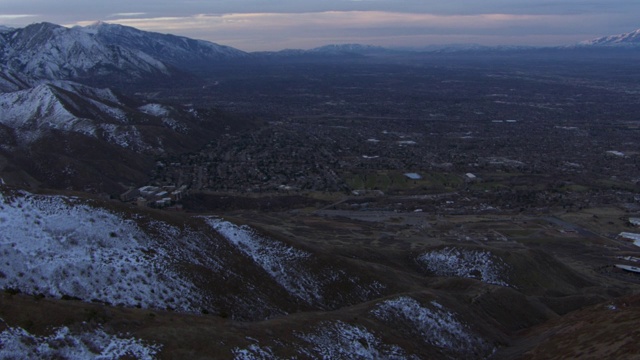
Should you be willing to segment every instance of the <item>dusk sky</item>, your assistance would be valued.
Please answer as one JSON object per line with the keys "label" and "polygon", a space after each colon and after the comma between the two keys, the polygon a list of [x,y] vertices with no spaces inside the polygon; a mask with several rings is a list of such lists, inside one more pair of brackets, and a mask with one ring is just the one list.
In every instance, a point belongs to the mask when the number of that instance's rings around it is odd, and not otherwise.
{"label": "dusk sky", "polygon": [[290,0],[271,1],[263,0],[170,1],[126,0],[95,1],[79,0],[0,0],[0,25],[19,27],[32,23],[46,21],[67,26],[84,25],[97,21],[123,24],[146,30],[198,38],[236,47],[245,51],[276,50],[287,48],[310,48],[326,44],[357,43],[387,46],[422,46],[442,44],[520,45],[566,45],[600,36],[629,32],[640,28],[640,0],[565,0],[561,1],[533,0],[331,0],[320,1]]}

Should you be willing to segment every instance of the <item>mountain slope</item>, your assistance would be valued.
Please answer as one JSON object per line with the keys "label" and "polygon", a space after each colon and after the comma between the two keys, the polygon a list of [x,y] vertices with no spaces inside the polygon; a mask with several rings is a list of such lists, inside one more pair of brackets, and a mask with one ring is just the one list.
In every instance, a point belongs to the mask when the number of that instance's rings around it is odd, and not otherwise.
{"label": "mountain slope", "polygon": [[33,81],[22,74],[15,71],[11,70],[0,64],[0,93],[6,92],[10,92],[14,91],[23,90],[30,87]]}
{"label": "mountain slope", "polygon": [[[166,127],[169,131],[176,131],[167,125],[160,117],[148,114],[142,110],[131,108],[122,103],[110,89],[97,89],[66,81],[57,81],[41,84],[36,87],[9,93],[0,94],[0,123],[15,130],[21,143],[28,144],[42,137],[51,130],[77,133],[101,139],[118,146],[136,151],[146,151],[153,150],[163,152],[162,145],[148,140],[141,131],[140,126]],[[179,128],[184,132],[188,131],[188,126],[184,124]],[[173,121],[167,116],[167,121]]]}
{"label": "mountain slope", "polygon": [[129,49],[115,45],[103,44],[89,34],[79,29],[71,29],[48,23],[40,23],[0,34],[4,39],[4,45],[0,57],[0,61],[13,70],[40,79],[82,79],[118,75],[120,80],[140,79],[147,76],[158,75],[169,75],[169,70],[165,64],[137,49]]}
{"label": "mountain slope", "polygon": [[581,45],[592,46],[594,45],[599,46],[640,46],[640,29],[639,29],[632,32],[602,37],[586,41],[580,43]]}
{"label": "mountain slope", "polygon": [[192,72],[196,67],[211,66],[216,62],[247,57],[248,54],[230,47],[184,37],[142,31],[131,27],[99,23],[85,27],[68,28],[48,23],[37,23],[18,29],[7,29],[0,32],[0,63],[12,71],[38,79],[62,79],[96,83],[103,81],[128,83],[145,80],[156,80],[178,75],[179,72]]}
{"label": "mountain slope", "polygon": [[131,49],[136,49],[148,55],[165,63],[184,70],[188,70],[197,65],[213,65],[211,62],[248,57],[247,53],[228,46],[221,45],[206,41],[198,40],[180,36],[143,31],[132,27],[98,22],[98,23],[77,29],[93,35],[96,40],[103,44]]}
{"label": "mountain slope", "polygon": [[[148,214],[111,209],[105,204],[72,197],[34,195],[26,192],[0,191],[0,249],[5,260],[0,266],[0,287],[56,298],[66,295],[84,300],[157,309],[173,308],[182,312],[200,313],[202,309],[226,313],[237,319],[258,320],[295,311],[313,309],[333,309],[378,298],[387,287],[369,276],[354,273],[351,265],[340,261],[327,262],[325,255],[296,248],[280,240],[259,235],[254,229],[238,226],[220,219],[206,218],[177,219],[173,222]],[[341,288],[340,294],[334,291],[335,286]],[[242,247],[234,236],[239,236]],[[252,248],[249,253],[243,245]]]}

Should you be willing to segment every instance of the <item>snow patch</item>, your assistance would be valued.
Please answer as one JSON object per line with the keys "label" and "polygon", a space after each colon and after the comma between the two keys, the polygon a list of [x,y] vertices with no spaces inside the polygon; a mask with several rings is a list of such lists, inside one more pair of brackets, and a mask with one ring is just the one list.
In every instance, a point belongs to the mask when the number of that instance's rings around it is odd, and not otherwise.
{"label": "snow patch", "polygon": [[309,358],[332,359],[370,359],[374,360],[381,359],[399,359],[416,358],[414,357],[408,357],[403,349],[395,345],[389,345],[384,343],[366,328],[361,326],[353,325],[339,321],[334,322],[328,322],[320,325],[316,331],[312,333],[298,335],[297,336],[309,344],[311,348],[304,348],[299,350],[303,355]]}
{"label": "snow patch", "polygon": [[155,358],[162,346],[154,344],[148,344],[141,340],[131,337],[127,338],[109,334],[100,329],[76,333],[65,327],[58,328],[51,336],[41,336],[33,335],[21,328],[9,327],[0,334],[0,358],[5,359],[63,359],[76,360],[87,359],[119,359],[123,357],[130,357],[142,360],[150,360]]}
{"label": "snow patch", "polygon": [[151,104],[147,104],[138,108],[141,112],[154,116],[161,117],[165,117],[169,115],[169,110],[164,106],[160,104],[152,103]]}
{"label": "snow patch", "polygon": [[502,260],[496,257],[490,251],[482,250],[460,249],[452,247],[447,247],[442,249],[431,251],[419,256],[417,259],[418,263],[424,266],[431,272],[438,276],[448,276],[455,277],[474,278],[486,283],[503,286],[510,286],[503,277],[508,266]]}
{"label": "snow patch", "polygon": [[226,238],[231,244],[250,258],[291,294],[311,304],[322,302],[320,283],[319,279],[310,271],[304,268],[304,262],[311,257],[310,253],[294,248],[281,242],[259,236],[249,226],[239,226],[219,219],[207,218],[207,223]]}
{"label": "snow patch", "polygon": [[96,300],[109,303],[152,308],[172,308],[184,311],[195,312],[202,308],[203,297],[193,283],[177,274],[174,251],[161,234],[158,239],[150,237],[133,221],[103,209],[91,207],[77,199],[60,196],[39,196],[26,193],[19,193],[9,199],[0,193],[0,273],[0,288],[14,288],[26,293],[43,294],[56,297],[71,296],[86,300]]}
{"label": "snow patch", "polygon": [[264,360],[277,359],[270,347],[261,347],[256,344],[250,344],[247,349],[233,348],[234,359],[239,360]]}
{"label": "snow patch", "polygon": [[395,299],[383,301],[372,311],[373,315],[398,329],[402,329],[423,339],[424,343],[442,348],[455,353],[461,356],[480,352],[491,353],[488,344],[480,337],[472,333],[468,326],[459,321],[454,313],[445,309],[442,305],[435,301],[430,302],[429,307],[425,307],[413,298],[407,297],[400,297]]}
{"label": "snow patch", "polygon": [[627,232],[623,232],[619,234],[619,237],[633,241],[633,244],[640,247],[640,234],[636,233]]}
{"label": "snow patch", "polygon": [[154,103],[150,103],[145,105],[138,108],[138,110],[146,114],[157,117],[161,118],[164,125],[165,126],[173,130],[178,132],[185,133],[189,130],[187,126],[183,123],[170,117],[170,109],[163,105]]}

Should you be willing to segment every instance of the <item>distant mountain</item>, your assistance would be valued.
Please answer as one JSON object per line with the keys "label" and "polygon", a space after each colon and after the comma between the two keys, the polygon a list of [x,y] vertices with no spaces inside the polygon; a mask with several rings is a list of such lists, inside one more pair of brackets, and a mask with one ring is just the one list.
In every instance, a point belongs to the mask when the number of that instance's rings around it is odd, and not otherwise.
{"label": "distant mountain", "polygon": [[307,52],[314,53],[346,54],[350,53],[353,54],[360,54],[375,53],[393,51],[386,48],[379,46],[368,45],[358,44],[331,44],[307,50],[309,51]]}
{"label": "distant mountain", "polygon": [[640,46],[640,29],[639,29],[632,32],[609,36],[601,37],[594,39],[586,41],[580,43],[580,45],[593,46],[593,45],[598,46]]}
{"label": "distant mountain", "polygon": [[418,53],[449,53],[472,52],[484,53],[495,52],[501,53],[519,51],[529,51],[539,49],[543,49],[529,46],[486,46],[475,44],[455,44],[433,45],[418,47],[386,47],[370,45],[354,44],[331,44],[307,50],[295,49],[288,49],[275,52],[258,52],[253,54],[271,57],[318,57],[327,56],[336,57],[388,55],[410,55]]}
{"label": "distant mountain", "polygon": [[306,50],[300,49],[288,49],[277,51],[271,51],[255,52],[251,55],[258,56],[281,58],[291,57],[296,58],[335,57],[347,57],[371,55],[391,53],[397,53],[400,51],[379,46],[356,44],[330,44]]}
{"label": "distant mountain", "polygon": [[0,33],[5,32],[12,30],[14,29],[12,28],[0,25]]}

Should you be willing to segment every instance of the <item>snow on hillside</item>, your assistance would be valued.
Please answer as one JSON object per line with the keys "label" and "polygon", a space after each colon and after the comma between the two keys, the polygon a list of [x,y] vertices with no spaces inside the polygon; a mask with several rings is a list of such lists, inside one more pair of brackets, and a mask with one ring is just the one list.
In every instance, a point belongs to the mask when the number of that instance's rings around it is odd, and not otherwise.
{"label": "snow on hillside", "polygon": [[310,271],[304,268],[305,261],[311,257],[310,253],[296,249],[283,243],[259,236],[250,228],[246,226],[238,226],[229,222],[208,217],[207,222],[217,231],[270,275],[273,279],[290,293],[310,304],[322,303],[323,298],[321,293],[320,280]]}
{"label": "snow on hillside", "polygon": [[487,343],[480,337],[474,334],[468,326],[461,322],[453,312],[449,311],[436,301],[432,301],[427,308],[413,298],[407,297],[400,297],[395,299],[383,301],[372,312],[376,317],[388,323],[397,330],[421,337],[426,344],[433,345],[463,357],[473,354],[482,353],[486,356],[492,351]]}
{"label": "snow on hillside", "polygon": [[278,359],[278,357],[274,354],[272,349],[268,346],[262,347],[257,344],[250,344],[247,348],[243,349],[238,347],[233,349],[234,359],[239,360],[265,360]]}
{"label": "snow on hillside", "polygon": [[309,345],[299,350],[306,357],[314,359],[369,359],[373,360],[382,359],[395,359],[399,360],[408,358],[403,349],[395,345],[388,345],[381,341],[378,337],[363,326],[353,325],[341,321],[327,322],[320,325],[315,332],[297,335]]}
{"label": "snow on hillside", "polygon": [[0,333],[0,358],[5,359],[66,359],[70,360],[91,359],[115,360],[124,357],[130,357],[142,360],[150,360],[155,358],[161,346],[153,344],[148,344],[136,338],[129,338],[107,334],[102,329],[80,332],[73,332],[67,327],[56,328],[53,334],[46,336],[39,336],[31,334],[22,328],[14,327],[9,327]]}
{"label": "snow on hillside", "polygon": [[34,128],[41,124],[47,124],[53,128],[59,128],[63,130],[69,130],[73,128],[79,120],[65,108],[57,98],[52,89],[49,85],[40,85],[34,88],[0,95],[0,123],[13,128]]}
{"label": "snow on hillside", "polygon": [[114,45],[129,49],[136,49],[165,63],[181,68],[188,68],[196,60],[212,61],[229,58],[242,58],[248,55],[244,52],[234,48],[202,40],[197,40],[179,36],[144,31],[131,27],[101,22],[84,27],[77,27],[73,29],[90,34],[100,43],[108,45]]}
{"label": "snow on hillside", "polygon": [[503,261],[495,256],[490,251],[482,250],[463,249],[452,247],[445,247],[445,248],[424,253],[417,258],[418,263],[437,276],[444,276],[474,278],[486,283],[503,286],[510,286],[505,279],[507,266]]}
{"label": "snow on hillside", "polygon": [[31,24],[24,28],[8,32],[3,53],[0,59],[6,61],[7,66],[34,77],[42,79],[66,79],[82,77],[92,74],[104,75],[117,69],[126,72],[132,78],[140,77],[144,74],[162,73],[168,74],[169,70],[162,62],[134,49],[127,49],[117,46],[110,46],[97,41],[93,35],[76,28],[71,29],[48,23]]}
{"label": "snow on hillside", "polygon": [[154,103],[150,103],[145,105],[138,108],[141,112],[151,115],[159,117],[165,117],[169,115],[169,111],[166,106],[159,104]]}
{"label": "snow on hillside", "polygon": [[612,45],[623,46],[640,45],[640,29],[631,32],[615,35],[607,36],[581,42],[580,45]]}
{"label": "snow on hillside", "polygon": [[[407,359],[418,359],[414,356],[408,356],[403,349],[395,345],[385,344],[380,338],[363,326],[350,324],[340,321],[326,321],[316,326],[312,331],[303,333],[294,333],[300,342],[295,344],[291,343],[287,344],[287,350],[295,349],[300,356],[305,359],[355,359],[364,360],[369,359],[373,360],[384,359],[402,360]],[[236,348],[232,350],[235,360],[258,359],[280,359],[285,357],[278,355],[278,351],[271,346],[259,344],[256,339],[250,339],[257,342],[243,348]]]}
{"label": "snow on hillside", "polygon": [[[66,82],[56,82],[55,85],[46,83],[29,89],[7,93],[0,94],[0,123],[18,130],[22,140],[28,143],[41,137],[47,129],[53,129],[80,133],[96,137],[99,127],[94,120],[80,117],[73,112],[84,113],[93,110],[97,118],[106,117],[113,121],[121,123],[126,122],[126,113],[116,106],[120,103],[109,89],[93,89],[77,84]],[[117,137],[116,131],[112,129],[103,129],[113,137]],[[78,102],[78,96],[82,96],[83,102]],[[142,142],[138,137],[137,142]]]}
{"label": "snow on hillside", "polygon": [[22,75],[21,73],[9,70],[5,66],[0,64],[0,93],[5,92],[10,92],[22,90],[31,86],[32,80]]}
{"label": "snow on hillside", "polygon": [[[385,286],[377,281],[363,281],[358,276],[350,275],[343,269],[329,267],[324,264],[318,263],[316,258],[310,253],[293,247],[282,242],[261,236],[248,226],[239,226],[223,220],[214,218],[205,218],[206,222],[223,236],[234,246],[248,257],[289,293],[311,305],[319,306],[323,308],[342,306],[346,304],[364,301],[380,295]],[[335,292],[333,288],[338,286],[345,290]]]}
{"label": "snow on hillside", "polygon": [[[113,144],[136,151],[154,150],[154,146],[147,143],[136,125],[130,124],[128,114],[124,111],[125,107],[110,89],[101,89],[93,88],[67,81],[42,82],[36,87],[24,90],[6,93],[0,93],[0,123],[15,129],[20,141],[27,144],[43,137],[48,131],[53,130],[78,133],[93,137],[102,139]],[[189,130],[182,122],[170,118],[162,119],[166,127],[183,133]]]}
{"label": "snow on hillside", "polygon": [[[96,88],[83,85],[69,81],[50,81],[45,83],[47,83],[65,91],[55,93],[60,97],[64,97],[64,103],[79,112],[86,110],[87,106],[86,101],[90,105],[96,108],[95,115],[101,115],[106,114],[111,119],[121,123],[127,123],[127,117],[125,113],[122,109],[123,105],[110,88]],[[76,96],[80,95],[85,103],[79,103],[70,95]],[[69,92],[70,94],[64,93]]]}
{"label": "snow on hillside", "polygon": [[[102,133],[102,137],[108,142],[117,145],[121,147],[138,151],[144,151],[151,150],[154,148],[145,142],[142,135],[136,126],[120,126],[116,124],[107,124],[103,123],[96,126]],[[162,151],[164,150],[160,148],[156,150]]]}
{"label": "snow on hillside", "polygon": [[134,221],[125,219],[121,215],[87,205],[77,199],[60,196],[40,196],[22,192],[9,196],[0,194],[0,252],[3,260],[0,264],[0,288],[13,288],[28,293],[59,297],[66,295],[87,300],[94,300],[115,304],[153,308],[170,308],[194,312],[202,309],[203,297],[195,286],[176,271],[174,250],[167,247],[165,239],[150,238]]}
{"label": "snow on hillside", "polygon": [[138,108],[138,110],[146,114],[161,118],[164,125],[169,128],[173,130],[178,132],[187,133],[189,129],[186,125],[170,117],[171,110],[166,106],[159,104],[154,103],[150,103],[145,105]]}

